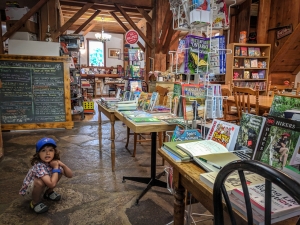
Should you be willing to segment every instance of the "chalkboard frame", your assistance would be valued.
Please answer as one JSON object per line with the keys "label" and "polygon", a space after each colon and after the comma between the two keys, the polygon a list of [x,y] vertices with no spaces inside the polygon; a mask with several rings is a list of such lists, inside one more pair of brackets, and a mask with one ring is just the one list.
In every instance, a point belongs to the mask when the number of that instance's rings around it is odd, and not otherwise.
{"label": "chalkboard frame", "polygon": [[64,85],[64,99],[65,109],[66,121],[62,122],[55,122],[33,123],[11,124],[1,124],[2,130],[15,130],[34,129],[57,128],[61,128],[72,129],[74,126],[74,122],[72,121],[71,108],[70,84],[69,68],[70,58],[66,56],[61,57],[53,56],[37,56],[15,55],[8,55],[0,54],[0,61],[8,61],[6,60],[12,61],[35,62],[59,62],[63,63]]}

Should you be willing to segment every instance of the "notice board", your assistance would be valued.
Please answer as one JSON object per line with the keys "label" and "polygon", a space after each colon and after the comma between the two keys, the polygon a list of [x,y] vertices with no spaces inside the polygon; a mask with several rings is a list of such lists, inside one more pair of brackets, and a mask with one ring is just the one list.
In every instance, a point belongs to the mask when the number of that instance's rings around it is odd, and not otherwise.
{"label": "notice board", "polygon": [[10,55],[0,55],[0,106],[1,124],[2,130],[34,129],[43,128],[64,128],[71,129],[73,125],[71,113],[69,66],[69,57],[52,57],[32,56]]}

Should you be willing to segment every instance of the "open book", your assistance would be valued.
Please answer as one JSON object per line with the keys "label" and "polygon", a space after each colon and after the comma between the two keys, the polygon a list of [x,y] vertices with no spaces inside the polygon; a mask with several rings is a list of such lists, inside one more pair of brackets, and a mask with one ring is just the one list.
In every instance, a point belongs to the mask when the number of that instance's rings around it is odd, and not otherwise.
{"label": "open book", "polygon": [[221,169],[222,167],[230,162],[241,159],[231,152],[228,151],[223,145],[211,140],[204,140],[202,141],[196,141],[194,142],[177,144],[176,146],[183,151],[189,155],[193,160],[207,171],[217,171]]}

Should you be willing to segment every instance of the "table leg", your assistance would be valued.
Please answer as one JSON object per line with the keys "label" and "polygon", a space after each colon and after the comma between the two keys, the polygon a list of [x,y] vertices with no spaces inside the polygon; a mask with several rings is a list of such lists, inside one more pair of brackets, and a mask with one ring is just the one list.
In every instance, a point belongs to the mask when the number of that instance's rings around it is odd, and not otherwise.
{"label": "table leg", "polygon": [[98,129],[99,145],[99,149],[101,152],[102,148],[102,120],[100,107],[98,104]]}
{"label": "table leg", "polygon": [[184,225],[184,215],[185,211],[184,198],[185,198],[184,193],[185,189],[181,186],[177,188],[175,186],[175,191],[174,198],[175,196],[174,205],[174,225]]}
{"label": "table leg", "polygon": [[152,132],[151,135],[151,174],[150,178],[140,177],[129,177],[123,176],[123,182],[125,182],[125,180],[130,180],[138,182],[147,184],[146,188],[143,191],[139,196],[136,201],[136,204],[138,204],[140,199],[143,197],[152,186],[156,186],[166,188],[167,186],[166,182],[164,182],[159,180],[158,181],[159,177],[156,178],[156,140],[157,134],[156,132]]}
{"label": "table leg", "polygon": [[110,119],[111,125],[111,158],[112,168],[112,172],[116,171],[115,170],[115,131],[114,127],[115,123],[115,118],[114,114],[112,114]]}

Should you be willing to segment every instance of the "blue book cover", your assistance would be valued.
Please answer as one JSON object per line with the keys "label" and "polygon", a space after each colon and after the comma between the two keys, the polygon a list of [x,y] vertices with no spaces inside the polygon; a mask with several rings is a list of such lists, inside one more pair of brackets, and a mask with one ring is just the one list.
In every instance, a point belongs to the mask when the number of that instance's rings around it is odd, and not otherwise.
{"label": "blue book cover", "polygon": [[193,5],[193,9],[198,9],[203,10],[210,11],[210,0],[193,0],[192,3]]}
{"label": "blue book cover", "polygon": [[173,133],[171,140],[173,143],[173,141],[177,141],[192,140],[201,139],[202,135],[201,136],[201,131],[199,129],[195,129],[185,130],[179,128],[177,125]]}

